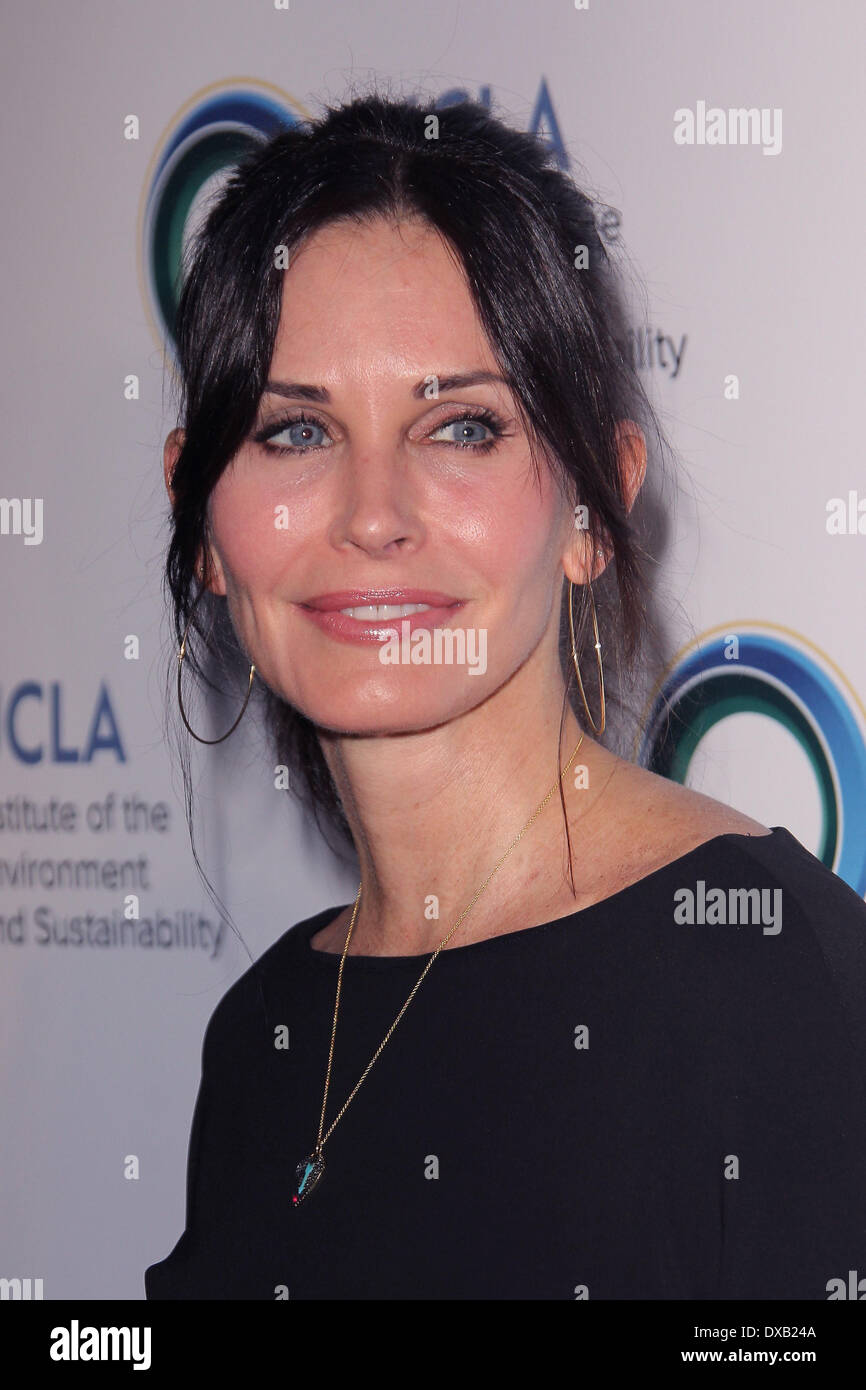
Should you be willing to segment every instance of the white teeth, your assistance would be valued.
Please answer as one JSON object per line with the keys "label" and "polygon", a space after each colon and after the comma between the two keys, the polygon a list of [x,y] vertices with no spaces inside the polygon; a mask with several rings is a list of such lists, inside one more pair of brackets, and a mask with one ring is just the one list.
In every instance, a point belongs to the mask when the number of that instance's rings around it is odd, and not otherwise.
{"label": "white teeth", "polygon": [[341,613],[361,621],[373,621],[388,620],[408,616],[415,613],[427,610],[431,606],[427,604],[405,604],[401,605],[377,605],[340,609]]}

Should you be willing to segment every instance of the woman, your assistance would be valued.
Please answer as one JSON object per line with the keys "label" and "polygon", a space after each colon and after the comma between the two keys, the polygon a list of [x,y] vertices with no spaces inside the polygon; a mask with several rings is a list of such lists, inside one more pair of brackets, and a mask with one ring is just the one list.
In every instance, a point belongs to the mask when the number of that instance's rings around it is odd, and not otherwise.
{"label": "woman", "polygon": [[[220,653],[236,637],[293,783],[321,824],[355,847],[361,867],[357,898],[289,928],[223,997],[207,1027],[189,1157],[186,1230],[169,1256],[146,1270],[147,1298],[316,1299],[827,1298],[830,1279],[865,1266],[862,1102],[866,906],[789,833],[650,773],[603,746],[608,720],[624,719],[649,620],[633,506],[644,478],[652,413],[621,347],[625,311],[587,198],[551,166],[544,148],[468,102],[437,113],[371,95],[275,139],[235,172],[197,237],[178,317],[184,424],[166,441],[165,466],[174,522],[167,569],[180,648],[178,695],[188,729],[194,643]],[[701,884],[773,906],[772,924],[687,925],[680,906]]]}

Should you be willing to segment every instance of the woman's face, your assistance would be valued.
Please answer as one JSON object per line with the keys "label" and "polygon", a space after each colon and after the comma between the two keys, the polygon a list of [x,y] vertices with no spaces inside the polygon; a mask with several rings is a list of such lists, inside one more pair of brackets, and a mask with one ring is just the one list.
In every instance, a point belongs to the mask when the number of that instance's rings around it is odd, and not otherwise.
{"label": "woman's face", "polygon": [[[575,538],[572,515],[542,455],[540,488],[530,458],[529,443],[507,386],[497,379],[455,384],[448,378],[500,373],[462,273],[435,230],[421,220],[392,225],[379,219],[369,224],[332,223],[305,242],[285,273],[282,307],[270,376],[253,430],[215,487],[209,509],[216,592],[225,593],[235,629],[264,683],[321,727],[348,733],[392,733],[427,728],[451,719],[484,702],[521,667],[528,701],[548,687],[557,663],[558,603],[566,548]],[[388,663],[380,659],[384,639],[396,632]],[[457,630],[436,650],[435,628]],[[411,613],[378,609],[379,604],[411,605]]]}

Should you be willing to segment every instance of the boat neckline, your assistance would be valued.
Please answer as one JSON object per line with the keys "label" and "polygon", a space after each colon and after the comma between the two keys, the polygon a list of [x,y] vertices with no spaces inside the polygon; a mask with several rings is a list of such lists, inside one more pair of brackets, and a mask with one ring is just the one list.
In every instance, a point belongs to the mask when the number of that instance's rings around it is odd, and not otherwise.
{"label": "boat neckline", "polygon": [[[507,941],[525,941],[531,933],[564,930],[577,919],[582,922],[609,912],[631,897],[637,895],[661,876],[677,870],[687,861],[721,843],[731,841],[776,841],[780,838],[799,844],[795,837],[783,826],[771,826],[768,834],[750,834],[742,832],[724,832],[712,837],[604,898],[557,918],[454,947],[447,947],[440,952],[437,962],[446,959],[464,959],[471,954],[483,954]],[[326,909],[289,930],[289,936],[295,940],[306,959],[334,969],[338,968],[342,953],[321,950],[312,946],[311,937],[335,920],[352,903],[344,903],[335,908]],[[378,955],[348,954],[345,959],[344,968],[394,968],[417,966],[426,961],[435,953],[431,951],[406,955]]]}

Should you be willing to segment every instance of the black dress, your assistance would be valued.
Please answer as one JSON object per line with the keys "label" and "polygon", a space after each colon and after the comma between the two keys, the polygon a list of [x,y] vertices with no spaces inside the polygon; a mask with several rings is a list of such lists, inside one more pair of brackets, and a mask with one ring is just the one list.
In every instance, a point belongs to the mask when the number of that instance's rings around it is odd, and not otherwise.
{"label": "black dress", "polygon": [[[442,952],[327,1144],[322,1181],[300,1206],[292,1206],[296,1166],[315,1147],[329,1047],[339,956],[312,950],[309,939],[344,909],[332,908],[287,930],[225,994],[207,1026],[189,1150],[186,1229],[171,1253],[144,1274],[147,1299],[811,1299],[866,1296],[866,903],[783,828],[764,836],[721,834],[603,901],[561,919]],[[346,957],[325,1130],[370,1060],[429,957]],[[288,1048],[274,1045],[288,1028]]]}

